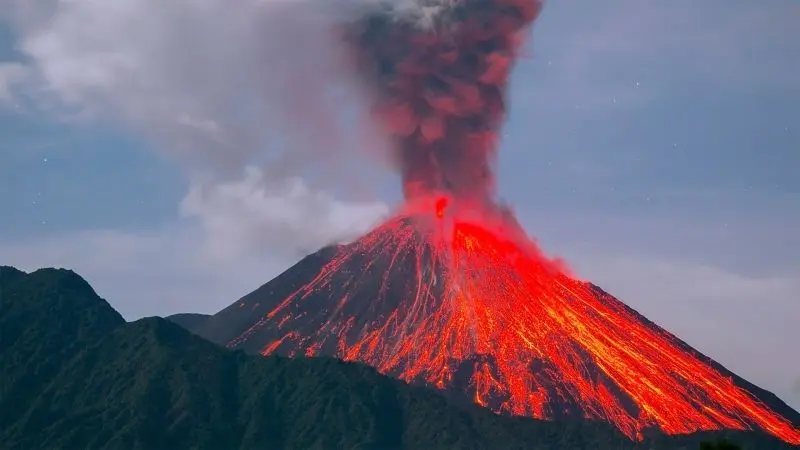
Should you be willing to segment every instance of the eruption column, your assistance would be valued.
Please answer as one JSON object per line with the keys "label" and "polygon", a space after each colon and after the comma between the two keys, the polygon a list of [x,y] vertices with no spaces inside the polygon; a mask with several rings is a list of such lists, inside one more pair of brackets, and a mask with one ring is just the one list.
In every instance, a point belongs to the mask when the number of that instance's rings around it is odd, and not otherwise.
{"label": "eruption column", "polygon": [[492,166],[495,156],[498,131],[505,117],[505,99],[508,77],[522,33],[534,21],[542,6],[538,0],[431,0],[420,2],[417,8],[404,11],[387,6],[366,15],[346,28],[345,38],[352,49],[359,74],[374,92],[374,114],[394,141],[394,159],[402,174],[405,197],[410,200],[439,191],[459,199],[485,204],[495,196]]}

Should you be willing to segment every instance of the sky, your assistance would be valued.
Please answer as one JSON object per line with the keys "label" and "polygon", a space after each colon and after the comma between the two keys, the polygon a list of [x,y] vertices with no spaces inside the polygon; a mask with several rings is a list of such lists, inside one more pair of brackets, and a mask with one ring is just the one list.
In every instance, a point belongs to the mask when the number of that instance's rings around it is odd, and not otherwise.
{"label": "sky", "polygon": [[[367,133],[360,99],[337,63],[337,49],[322,31],[326,18],[295,13],[298,1],[256,0],[226,1],[95,0],[0,0],[0,262],[29,270],[50,266],[72,268],[128,319],[182,312],[214,313],[264,283],[319,246],[359,235],[386,215],[400,198],[399,181],[381,157],[380,143]],[[701,351],[800,410],[800,235],[800,53],[800,3],[794,0],[612,1],[561,0],[548,2],[515,69],[509,100],[511,109],[498,162],[500,194],[549,254],[565,258],[579,276],[594,282]]]}

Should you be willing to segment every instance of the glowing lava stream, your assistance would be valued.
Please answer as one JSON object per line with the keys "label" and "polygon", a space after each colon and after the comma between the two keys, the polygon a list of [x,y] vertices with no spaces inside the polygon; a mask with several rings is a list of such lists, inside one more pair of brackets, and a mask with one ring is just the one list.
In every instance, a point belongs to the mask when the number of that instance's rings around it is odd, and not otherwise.
{"label": "glowing lava stream", "polygon": [[[800,445],[800,431],[697,356],[684,349],[675,337],[650,325],[616,299],[598,293],[587,283],[575,280],[539,254],[533,242],[483,221],[445,217],[441,200],[426,214],[407,210],[355,242],[338,248],[336,257],[312,281],[284,300],[249,332],[265,325],[280,330],[281,337],[263,348],[264,355],[295,348],[312,357],[324,346],[336,345],[332,353],[345,360],[360,361],[409,382],[422,382],[443,389],[457,383],[457,368],[465,362],[471,364],[468,384],[474,392],[474,401],[497,412],[548,419],[558,414],[551,406],[567,399],[579,407],[584,417],[612,422],[630,438],[641,438],[643,430],[652,426],[672,434],[723,428],[738,429],[760,428],[788,442]],[[356,294],[368,280],[372,269],[383,273],[382,285],[368,309],[386,312],[370,323],[346,307],[351,295],[330,299],[330,309],[316,314],[325,314],[324,325],[311,334],[291,329],[296,309],[311,295],[328,292],[334,283],[341,285],[343,268],[354,263],[365,270],[345,277],[346,292]],[[387,294],[398,277],[401,264],[413,260],[417,279],[404,282],[406,297],[399,300]],[[247,332],[229,344],[247,339]]]}

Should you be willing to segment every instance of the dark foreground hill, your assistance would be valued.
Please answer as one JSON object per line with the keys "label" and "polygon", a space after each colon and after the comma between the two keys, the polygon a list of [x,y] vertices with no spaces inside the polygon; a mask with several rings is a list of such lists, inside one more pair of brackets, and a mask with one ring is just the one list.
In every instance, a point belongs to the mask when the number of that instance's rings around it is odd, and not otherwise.
{"label": "dark foreground hill", "polygon": [[[710,436],[658,437],[637,446],[604,424],[588,422],[555,423],[497,416],[481,408],[451,406],[439,395],[380,375],[368,367],[325,358],[297,359],[252,357],[224,349],[193,335],[166,319],[149,318],[127,323],[76,274],[66,270],[44,269],[28,274],[4,266],[0,271],[0,449],[91,449],[98,448],[165,449],[479,449],[697,449],[699,440]],[[760,434],[733,433],[727,435],[753,450],[791,448]]]}

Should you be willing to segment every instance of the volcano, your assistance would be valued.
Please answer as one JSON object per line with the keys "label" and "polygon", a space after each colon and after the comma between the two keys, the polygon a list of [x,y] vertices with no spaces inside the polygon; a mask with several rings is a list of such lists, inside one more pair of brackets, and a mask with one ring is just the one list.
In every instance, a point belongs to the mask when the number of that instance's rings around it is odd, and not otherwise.
{"label": "volcano", "polygon": [[495,228],[481,222],[451,218],[434,209],[427,218],[418,212],[403,212],[353,243],[323,249],[307,257],[281,275],[205,321],[195,332],[213,341],[252,353],[310,357],[324,355],[369,364],[383,373],[412,383],[442,390],[454,399],[470,400],[499,413],[549,419],[578,418],[611,422],[631,438],[640,438],[653,428],[672,435],[714,429],[760,429],[791,443],[800,444],[800,415],[773,395],[743,380],[592,284],[576,279],[529,247],[520,246],[510,230]]}
{"label": "volcano", "polygon": [[193,331],[213,341],[252,353],[311,357],[321,355],[365,363],[390,376],[443,391],[453,399],[474,402],[498,413],[547,419],[586,419],[610,422],[634,440],[655,429],[670,434],[721,429],[757,429],[800,445],[800,415],[774,396],[742,380],[593,285],[571,275],[564,265],[546,258],[518,224],[511,210],[496,199],[493,171],[499,132],[504,119],[508,76],[528,26],[536,19],[542,6],[539,0],[415,0],[406,2],[372,2],[338,30],[355,72],[370,100],[375,123],[390,141],[391,158],[403,182],[404,202],[388,220],[352,243],[326,248],[306,258],[280,276],[202,323]]}

